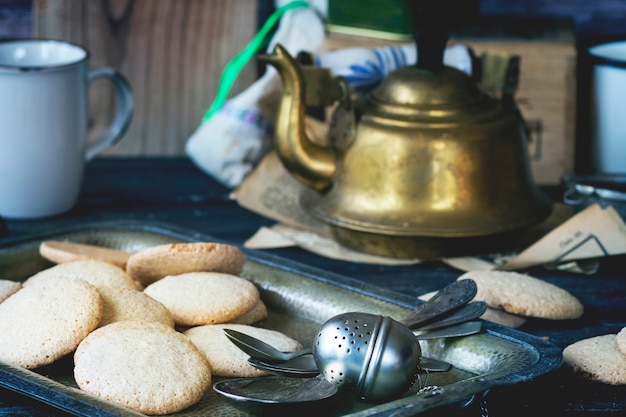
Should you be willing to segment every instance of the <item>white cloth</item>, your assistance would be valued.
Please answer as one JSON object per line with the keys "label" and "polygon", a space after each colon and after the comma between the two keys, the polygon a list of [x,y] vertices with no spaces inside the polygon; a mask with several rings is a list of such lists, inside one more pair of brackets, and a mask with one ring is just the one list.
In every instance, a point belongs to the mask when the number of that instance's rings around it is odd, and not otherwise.
{"label": "white cloth", "polygon": [[[195,165],[227,187],[236,187],[273,145],[273,134],[272,127],[275,120],[282,89],[282,83],[276,71],[269,66],[265,74],[243,92],[226,102],[223,108],[213,115],[211,119],[201,124],[187,141],[185,151]],[[268,49],[270,52],[276,43],[283,45],[294,56],[301,50],[315,51],[324,44],[326,37],[323,19],[319,13],[310,8],[297,8],[288,11],[281,17],[278,27],[270,42]],[[286,1],[278,1],[278,7]]]}
{"label": "white cloth", "polygon": [[[353,91],[367,92],[377,85],[391,72],[403,66],[414,65],[417,61],[418,51],[414,43],[395,47],[387,46],[374,48],[352,47],[318,54],[314,56],[316,66],[327,68],[336,76],[342,76],[346,78]],[[461,70],[469,75],[472,71],[472,57],[468,48],[463,45],[456,45],[445,48],[444,52],[443,61],[445,65]]]}

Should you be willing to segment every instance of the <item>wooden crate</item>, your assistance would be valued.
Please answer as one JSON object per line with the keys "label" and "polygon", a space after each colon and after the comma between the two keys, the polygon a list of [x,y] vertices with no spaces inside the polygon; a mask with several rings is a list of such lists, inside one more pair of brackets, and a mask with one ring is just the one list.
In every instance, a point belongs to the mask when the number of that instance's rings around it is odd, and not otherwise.
{"label": "wooden crate", "polygon": [[[575,35],[569,21],[547,19],[533,20],[489,20],[478,27],[472,27],[451,37],[450,44],[461,43],[470,46],[476,55],[489,51],[503,51],[521,56],[520,82],[516,97],[516,101],[526,121],[531,129],[531,136],[529,144],[529,155],[531,159],[531,168],[535,181],[541,185],[557,185],[564,174],[573,172],[575,155],[576,79],[576,56]],[[375,47],[384,45],[405,44],[411,40],[396,41],[331,33],[327,47],[330,50],[359,46]]]}
{"label": "wooden crate", "polygon": [[[223,68],[254,36],[257,26],[257,0],[105,0],[95,1],[73,0],[33,0],[33,36],[65,40],[79,44],[90,50],[92,66],[110,66],[119,70],[129,79],[135,100],[134,118],[124,139],[107,153],[115,155],[147,155],[176,156],[183,155],[186,141],[200,123],[203,115],[213,101]],[[103,81],[97,81],[90,93],[90,123],[96,132],[108,124],[115,104],[111,88]],[[232,90],[232,94],[242,91],[257,78],[256,64],[250,63],[240,74]]]}
{"label": "wooden crate", "polygon": [[576,78],[577,58],[574,30],[570,21],[558,19],[511,19],[505,20],[489,19],[486,24],[487,30],[470,29],[452,38],[452,42],[459,42],[469,45],[478,56],[487,51],[503,51],[521,56],[520,82],[516,97],[516,102],[531,131],[529,151],[532,172],[537,183],[541,185],[556,185],[560,183],[562,176],[573,172],[575,161],[577,82]]}

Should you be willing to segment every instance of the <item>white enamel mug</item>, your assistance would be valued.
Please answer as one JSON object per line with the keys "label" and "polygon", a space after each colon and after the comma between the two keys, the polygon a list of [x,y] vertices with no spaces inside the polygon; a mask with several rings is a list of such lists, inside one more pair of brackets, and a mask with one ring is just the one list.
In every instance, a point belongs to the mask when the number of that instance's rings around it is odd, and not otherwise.
{"label": "white enamel mug", "polygon": [[[133,99],[127,80],[117,71],[108,67],[88,68],[89,52],[82,47],[62,41],[29,39],[5,41],[0,42],[0,216],[9,219],[30,219],[54,216],[68,211],[76,204],[81,188],[85,163],[121,140],[131,121],[133,112]],[[117,109],[108,129],[96,138],[89,138],[88,125],[88,86],[97,79],[108,79],[114,85],[117,97]]]}
{"label": "white enamel mug", "polygon": [[590,111],[592,167],[597,173],[610,174],[626,174],[626,41],[614,41],[593,46],[588,49],[593,64]]}

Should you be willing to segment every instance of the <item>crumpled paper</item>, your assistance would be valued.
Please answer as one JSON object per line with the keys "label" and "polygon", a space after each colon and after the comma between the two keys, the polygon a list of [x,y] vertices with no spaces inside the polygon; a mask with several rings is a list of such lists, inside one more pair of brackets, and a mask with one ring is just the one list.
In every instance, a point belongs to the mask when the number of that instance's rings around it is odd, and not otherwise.
{"label": "crumpled paper", "polygon": [[520,270],[537,266],[544,266],[550,269],[560,269],[580,273],[591,274],[596,272],[595,262],[591,262],[607,256],[626,254],[626,225],[624,221],[612,206],[603,208],[598,204],[593,204],[560,224],[531,245],[510,257],[495,261],[495,256],[490,259],[473,257],[463,257],[443,260],[450,265],[464,271],[477,270]]}

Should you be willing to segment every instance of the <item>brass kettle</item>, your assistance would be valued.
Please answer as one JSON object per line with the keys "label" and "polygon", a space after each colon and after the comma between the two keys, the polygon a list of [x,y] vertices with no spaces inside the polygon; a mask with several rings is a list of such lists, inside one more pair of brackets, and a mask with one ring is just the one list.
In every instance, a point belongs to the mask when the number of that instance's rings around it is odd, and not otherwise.
{"label": "brass kettle", "polygon": [[[433,69],[416,66],[403,67],[388,75],[376,89],[367,95],[359,111],[351,112],[348,82],[324,69],[300,64],[279,44],[272,53],[260,58],[277,69],[283,81],[283,91],[275,129],[276,150],[286,169],[308,188],[300,198],[305,211],[330,225],[337,240],[345,245],[368,253],[401,258],[430,258],[478,252],[483,244],[510,242],[511,237],[524,228],[545,219],[551,211],[552,203],[533,183],[528,158],[527,139],[522,118],[511,97],[498,98],[486,93],[466,74],[453,68],[443,66]],[[330,146],[315,145],[305,134],[305,106],[332,105],[338,106],[331,127],[333,137]]]}

